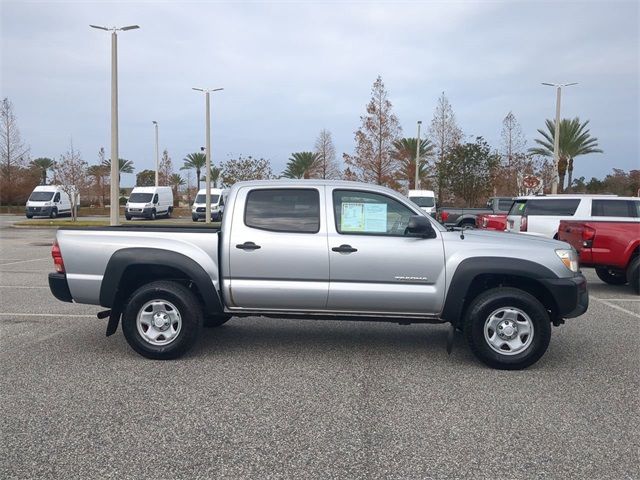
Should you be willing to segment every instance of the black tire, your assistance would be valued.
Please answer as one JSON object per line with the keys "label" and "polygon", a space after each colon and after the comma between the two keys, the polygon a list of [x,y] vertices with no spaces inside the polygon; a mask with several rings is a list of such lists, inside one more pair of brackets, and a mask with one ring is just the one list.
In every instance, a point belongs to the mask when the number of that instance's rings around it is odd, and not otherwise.
{"label": "black tire", "polygon": [[640,294],[640,255],[630,262],[626,272],[626,277],[629,284],[635,292],[635,293]]}
{"label": "black tire", "polygon": [[172,213],[172,209],[170,206],[167,211],[166,218],[171,218]]}
{"label": "black tire", "polygon": [[[122,318],[122,326],[125,338],[131,347],[140,354],[148,358],[162,360],[173,359],[181,356],[191,348],[199,336],[203,321],[202,307],[196,295],[185,286],[175,282],[162,280],[149,283],[136,290],[127,301]],[[174,339],[170,343],[163,345],[156,345],[151,343],[142,336],[138,328],[138,316],[145,304],[154,300],[170,302],[174,306],[181,319],[180,328]]]}
{"label": "black tire", "polygon": [[624,271],[620,270],[611,269],[604,267],[596,267],[595,270],[598,277],[604,282],[611,285],[623,285],[627,283],[627,277]]}
{"label": "black tire", "polygon": [[52,219],[54,219],[58,217],[58,212],[56,208],[55,208],[51,210],[50,217]]}
{"label": "black tire", "polygon": [[460,227],[464,229],[470,229],[475,228],[475,221],[469,219],[465,219],[467,220],[463,220],[460,224]]}
{"label": "black tire", "polygon": [[[546,309],[537,299],[528,293],[515,288],[501,287],[486,291],[474,299],[465,312],[464,321],[464,336],[474,355],[485,364],[496,369],[507,370],[517,370],[527,368],[539,360],[548,348],[551,334],[551,323]],[[485,337],[485,324],[492,317],[493,313],[497,312],[502,308],[510,308],[519,310],[528,316],[528,320],[534,329],[532,337],[522,335],[523,350],[518,353],[510,353],[505,347],[505,354],[499,353],[493,348]],[[498,333],[496,329],[494,339]],[[520,321],[525,319],[519,316]]]}
{"label": "black tire", "polygon": [[205,328],[215,328],[220,326],[224,324],[229,321],[233,317],[230,315],[213,315],[211,316],[206,316],[204,319],[203,324]]}
{"label": "black tire", "polygon": [[125,215],[126,220],[130,221],[132,218],[131,216],[127,215]]}
{"label": "black tire", "polygon": [[153,209],[150,216],[150,220],[156,220],[156,211],[154,210]]}
{"label": "black tire", "polygon": [[197,216],[193,216],[192,214],[192,221],[197,222],[198,222],[198,218]]}
{"label": "black tire", "polygon": [[28,219],[32,219],[33,217],[33,215],[26,215],[27,220]]}

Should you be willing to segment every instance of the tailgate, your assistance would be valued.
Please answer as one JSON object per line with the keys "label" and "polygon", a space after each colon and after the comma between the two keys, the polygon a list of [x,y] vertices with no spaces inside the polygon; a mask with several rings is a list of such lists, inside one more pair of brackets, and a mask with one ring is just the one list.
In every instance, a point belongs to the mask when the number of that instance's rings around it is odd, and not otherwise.
{"label": "tailgate", "polygon": [[558,239],[569,243],[580,255],[580,263],[589,263],[592,261],[591,248],[585,248],[585,233],[587,229],[592,230],[585,222],[567,221],[561,221],[558,230]]}

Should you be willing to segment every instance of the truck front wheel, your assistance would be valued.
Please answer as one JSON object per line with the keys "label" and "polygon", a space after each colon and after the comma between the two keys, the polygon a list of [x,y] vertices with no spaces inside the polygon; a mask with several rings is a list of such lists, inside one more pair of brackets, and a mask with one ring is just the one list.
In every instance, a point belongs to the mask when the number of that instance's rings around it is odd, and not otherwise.
{"label": "truck front wheel", "polygon": [[164,360],[176,358],[188,351],[195,342],[202,326],[202,307],[194,293],[183,285],[172,281],[156,281],[141,287],[132,294],[125,307],[122,320],[122,326],[125,337],[130,346],[138,353],[148,358]]}
{"label": "truck front wheel", "polygon": [[629,265],[626,274],[628,283],[629,283],[635,292],[640,294],[640,256],[637,256]]}
{"label": "truck front wheel", "polygon": [[515,288],[500,287],[489,290],[476,297],[466,311],[464,321],[464,335],[474,355],[484,363],[494,368],[506,370],[514,370],[523,369],[537,362],[545,352],[550,342],[551,328],[550,320],[546,309],[537,299],[528,293]]}
{"label": "truck front wheel", "polygon": [[623,285],[627,283],[627,279],[625,273],[621,271],[604,267],[596,267],[595,270],[598,277],[604,282],[608,284],[615,285]]}

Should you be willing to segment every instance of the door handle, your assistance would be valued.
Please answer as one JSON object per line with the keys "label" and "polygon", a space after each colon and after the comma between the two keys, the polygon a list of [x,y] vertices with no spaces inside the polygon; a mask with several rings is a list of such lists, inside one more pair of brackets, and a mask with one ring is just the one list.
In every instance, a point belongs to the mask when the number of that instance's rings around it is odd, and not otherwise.
{"label": "door handle", "polygon": [[236,245],[236,248],[244,250],[248,250],[250,251],[254,250],[259,249],[262,247],[258,245],[257,245],[253,242],[244,242],[246,243]]}
{"label": "door handle", "polygon": [[350,246],[351,245],[343,244],[338,247],[334,247],[333,246],[332,251],[342,253],[352,253],[357,251],[357,249]]}

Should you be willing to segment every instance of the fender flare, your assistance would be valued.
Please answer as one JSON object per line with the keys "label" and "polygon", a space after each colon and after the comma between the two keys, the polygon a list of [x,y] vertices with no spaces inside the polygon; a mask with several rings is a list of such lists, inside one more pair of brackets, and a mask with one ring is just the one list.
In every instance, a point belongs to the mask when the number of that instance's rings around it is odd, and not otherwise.
{"label": "fender flare", "polygon": [[113,308],[118,308],[116,304],[118,297],[119,287],[126,269],[132,266],[156,265],[173,268],[181,272],[196,285],[202,298],[207,312],[223,312],[221,299],[213,284],[212,280],[205,270],[194,260],[182,254],[168,250],[149,248],[126,248],[117,251],[112,255],[106,267],[101,286],[99,299],[102,306]]}
{"label": "fender flare", "polygon": [[554,279],[558,278],[555,273],[543,265],[527,260],[514,258],[494,257],[474,257],[463,260],[456,269],[448,288],[442,313],[441,318],[456,324],[460,320],[470,287],[475,279],[480,275],[492,274],[499,275],[509,275],[527,278],[533,280]]}

